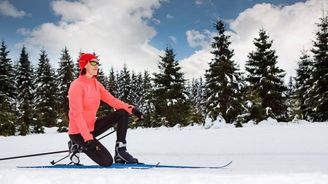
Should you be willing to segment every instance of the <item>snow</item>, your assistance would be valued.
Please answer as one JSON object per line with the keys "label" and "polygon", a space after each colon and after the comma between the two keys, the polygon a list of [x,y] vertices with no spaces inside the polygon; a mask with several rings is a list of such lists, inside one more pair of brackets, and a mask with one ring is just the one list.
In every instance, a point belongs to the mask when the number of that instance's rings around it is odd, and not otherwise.
{"label": "snow", "polygon": [[[201,126],[165,128],[166,127],[142,129],[144,128],[130,129],[128,133],[128,148],[129,152],[145,163],[154,163],[211,166],[221,165],[231,160],[234,161],[228,168],[216,170],[206,169],[164,169],[156,168],[148,170],[121,169],[87,169],[83,170],[65,169],[19,169],[15,166],[38,165],[49,165],[50,160],[56,160],[66,155],[64,154],[50,155],[3,161],[0,161],[0,184],[88,184],[92,183],[101,184],[169,184],[195,183],[218,184],[323,184],[328,184],[328,123],[311,123],[301,120],[296,123],[279,123],[272,119],[268,119],[255,125],[250,122],[244,128],[235,128],[231,126],[226,126],[224,122],[213,122],[208,130]],[[0,137],[0,158],[5,157],[53,151],[65,150],[68,139],[67,133],[57,133],[56,128],[46,129],[47,134],[35,134],[27,136],[20,136]],[[116,135],[112,134],[101,141],[108,147],[112,154]],[[82,164],[93,164],[93,162],[82,154]]]}
{"label": "snow", "polygon": [[216,128],[221,128],[236,127],[232,124],[227,124],[225,120],[222,116],[219,116],[215,119],[217,120],[212,121],[210,117],[207,117],[205,120],[204,128],[207,129],[211,128],[218,129]]}

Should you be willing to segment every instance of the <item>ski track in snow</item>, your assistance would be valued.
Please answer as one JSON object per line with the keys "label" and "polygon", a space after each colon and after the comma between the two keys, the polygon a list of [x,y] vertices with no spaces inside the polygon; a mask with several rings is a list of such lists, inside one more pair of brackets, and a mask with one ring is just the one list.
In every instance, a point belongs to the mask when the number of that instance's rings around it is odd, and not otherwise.
{"label": "ski track in snow", "polygon": [[[226,126],[216,129],[206,129],[202,127],[166,128],[133,129],[128,131],[128,151],[143,162],[153,164],[159,163],[167,165],[180,165],[214,166],[221,165],[231,160],[234,162],[225,169],[169,169],[155,168],[146,170],[134,169],[85,169],[81,170],[71,169],[19,169],[15,166],[40,165],[49,165],[51,160],[56,160],[66,155],[64,154],[49,155],[4,161],[0,161],[0,184],[88,184],[92,183],[101,184],[130,184],[160,183],[180,184],[184,183],[231,184],[328,184],[328,123],[303,123],[299,124],[285,123],[270,123],[256,126],[249,126],[242,128],[233,128]],[[63,150],[67,149],[68,137],[66,133],[56,133],[54,129],[48,129],[46,134],[23,136],[0,137],[0,158],[4,157]],[[104,138],[101,142],[106,145],[109,150],[113,155],[115,136],[114,134]],[[83,154],[81,158],[83,164],[95,164]]]}

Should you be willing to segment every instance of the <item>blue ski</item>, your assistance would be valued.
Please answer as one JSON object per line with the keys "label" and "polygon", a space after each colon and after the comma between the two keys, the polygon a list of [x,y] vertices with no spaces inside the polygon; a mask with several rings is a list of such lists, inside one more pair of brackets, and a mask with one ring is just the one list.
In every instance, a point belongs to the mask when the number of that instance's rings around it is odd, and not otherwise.
{"label": "blue ski", "polygon": [[156,168],[170,168],[185,169],[220,169],[224,168],[228,166],[233,162],[231,161],[229,161],[229,162],[223,165],[217,166],[194,166],[178,165],[163,165],[159,164],[154,167]]}
{"label": "blue ski", "polygon": [[228,166],[233,162],[231,161],[223,165],[217,166],[196,166],[176,165],[161,165],[160,163],[156,164],[118,164],[114,163],[113,165],[104,167],[103,166],[95,165],[56,165],[36,166],[19,166],[16,168],[46,168],[65,169],[141,169],[160,168],[164,168],[183,169],[220,169],[224,168]]}
{"label": "blue ski", "polygon": [[36,166],[19,166],[16,168],[46,168],[65,169],[130,169],[148,169],[156,166],[157,165],[149,164],[119,164],[115,163],[110,166],[89,165],[72,165],[62,164],[54,165]]}

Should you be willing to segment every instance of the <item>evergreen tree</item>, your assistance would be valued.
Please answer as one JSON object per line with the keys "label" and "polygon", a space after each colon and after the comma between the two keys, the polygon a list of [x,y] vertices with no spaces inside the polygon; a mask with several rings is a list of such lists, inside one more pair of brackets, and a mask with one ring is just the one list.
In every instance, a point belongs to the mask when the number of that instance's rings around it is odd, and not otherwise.
{"label": "evergreen tree", "polygon": [[[141,73],[137,74],[133,71],[132,72],[131,76],[130,89],[129,100],[131,104],[140,110],[142,110],[142,107],[144,102],[144,98],[143,96],[145,92],[143,88],[143,78]],[[132,124],[130,125],[137,126],[142,126],[142,125],[138,123],[136,124]],[[132,117],[132,121],[135,121],[136,117]]]}
{"label": "evergreen tree", "polygon": [[134,72],[132,72],[131,79],[131,94],[130,96],[132,104],[139,108],[139,110],[141,106],[142,108],[144,97],[143,99],[143,95],[145,92],[143,86],[143,77],[141,73],[137,74]]}
{"label": "evergreen tree", "polygon": [[215,26],[217,34],[213,39],[212,46],[213,50],[211,53],[215,56],[209,64],[209,68],[206,72],[205,76],[206,80],[205,87],[206,85],[206,105],[207,113],[212,120],[215,120],[218,116],[222,116],[226,122],[231,123],[235,121],[237,117],[241,110],[241,106],[240,102],[241,94],[239,93],[240,89],[240,81],[241,75],[237,67],[232,59],[233,55],[233,51],[229,47],[231,43],[229,40],[230,36],[225,35],[225,28],[224,24],[221,20],[217,20]]}
{"label": "evergreen tree", "polygon": [[[262,109],[258,109],[257,112],[265,112],[265,114],[260,114],[256,115],[256,119],[261,121],[262,117],[270,117],[275,118],[279,120],[286,120],[286,116],[287,108],[285,103],[286,99],[285,93],[287,89],[284,85],[283,80],[285,75],[284,71],[276,66],[277,62],[277,57],[274,50],[271,49],[273,41],[268,41],[269,37],[265,31],[262,28],[259,32],[259,38],[254,38],[254,44],[257,50],[252,52],[248,55],[248,59],[246,62],[246,70],[249,74],[246,76],[246,80],[248,83],[248,90],[252,90],[251,94],[257,95],[261,98],[262,104]],[[255,117],[255,114],[251,114],[252,117]]]}
{"label": "evergreen tree", "polygon": [[153,127],[153,124],[151,124],[155,121],[152,119],[151,112],[155,111],[154,110],[153,106],[151,105],[151,101],[152,95],[151,97],[152,92],[152,88],[151,79],[149,72],[145,71],[143,74],[142,79],[142,86],[143,92],[140,97],[140,103],[138,106],[145,116],[145,118],[142,122],[138,123],[140,126],[147,127]]}
{"label": "evergreen tree", "polygon": [[316,34],[316,40],[313,42],[314,44],[312,51],[314,59],[313,82],[313,89],[311,89],[312,100],[312,104],[311,106],[313,110],[313,117],[315,121],[324,121],[328,120],[328,16],[325,16],[319,19],[321,22],[317,25],[319,30]]}
{"label": "evergreen tree", "polygon": [[62,51],[61,57],[59,63],[59,67],[57,71],[57,79],[59,90],[59,95],[58,97],[59,105],[58,109],[61,119],[59,122],[59,127],[58,131],[60,132],[67,131],[68,123],[68,106],[69,108],[68,100],[68,96],[67,98],[69,88],[71,83],[74,79],[74,65],[70,55],[68,49],[65,47]]}
{"label": "evergreen tree", "polygon": [[241,123],[246,123],[244,122],[252,121],[256,124],[264,119],[265,119],[265,110],[262,105],[263,103],[263,101],[259,94],[259,91],[250,87],[248,87],[243,90],[245,90],[244,92],[245,106],[244,104],[245,110],[245,117],[243,117],[243,119]]}
{"label": "evergreen tree", "polygon": [[310,120],[310,114],[312,114],[311,102],[312,102],[310,94],[310,90],[313,84],[311,79],[313,68],[313,62],[308,54],[304,51],[303,51],[299,61],[298,64],[297,75],[295,79],[296,84],[295,85],[295,92],[293,97],[294,101],[294,115],[298,117],[295,119],[305,119]]}
{"label": "evergreen tree", "polygon": [[183,77],[183,73],[180,72],[181,68],[178,63],[175,59],[175,55],[172,49],[166,48],[164,56],[160,56],[161,60],[159,66],[160,72],[154,74],[154,86],[152,103],[153,103],[155,109],[154,114],[157,123],[155,126],[165,125],[171,127],[177,124],[181,124],[182,126],[186,126],[188,122],[189,111],[190,109],[190,103],[188,98],[187,100],[187,95],[186,90],[184,85],[185,81]]}
{"label": "evergreen tree", "polygon": [[6,101],[10,104],[10,109],[14,110],[14,100],[16,95],[15,94],[15,89],[14,70],[12,62],[10,58],[8,58],[9,51],[7,51],[7,46],[6,46],[4,41],[2,41],[0,51],[0,97],[1,101],[5,100]]}
{"label": "evergreen tree", "polygon": [[16,134],[15,133],[15,123],[16,119],[15,112],[15,87],[14,72],[13,65],[10,58],[8,58],[9,51],[7,51],[7,47],[4,42],[5,41],[2,41],[0,51],[0,106],[0,135],[7,136]]}
{"label": "evergreen tree", "polygon": [[16,119],[15,113],[9,108],[9,104],[4,98],[0,98],[0,135],[3,136],[7,136],[14,135],[16,131],[15,127]]}
{"label": "evergreen tree", "polygon": [[38,114],[37,122],[39,123],[34,127],[34,131],[42,134],[43,130],[42,126],[53,127],[57,125],[57,116],[58,114],[56,110],[57,104],[57,99],[56,99],[58,91],[56,83],[56,79],[55,72],[51,67],[48,57],[45,50],[41,50],[38,66],[36,72],[37,75],[35,83],[36,83],[36,107]]}
{"label": "evergreen tree", "polygon": [[114,96],[118,96],[118,88],[117,79],[113,68],[111,68],[110,73],[108,78],[108,82],[107,87],[109,92]]}
{"label": "evergreen tree", "polygon": [[99,68],[97,78],[97,79],[100,83],[104,85],[105,89],[106,87],[107,89],[108,81],[107,77],[106,77],[104,72],[102,68],[100,66]]}
{"label": "evergreen tree", "polygon": [[290,121],[294,119],[296,115],[295,114],[294,108],[296,104],[295,95],[295,88],[296,90],[295,83],[296,82],[294,78],[295,77],[290,76],[289,81],[287,86],[286,95],[286,101],[285,103],[287,107],[287,111],[286,116],[287,114],[287,119],[285,120]]}
{"label": "evergreen tree", "polygon": [[142,84],[138,84],[138,78],[137,74],[133,71],[131,72],[130,85],[130,93],[129,98],[131,102],[134,106],[138,106],[138,104],[137,104],[139,100],[140,99],[136,99],[138,95],[137,94],[141,91],[137,91],[141,89],[140,88],[139,86]]}
{"label": "evergreen tree", "polygon": [[20,56],[20,58],[17,64],[16,78],[17,84],[17,100],[19,112],[19,134],[21,135],[25,135],[29,133],[29,129],[31,125],[34,125],[33,118],[33,88],[34,90],[33,81],[33,69],[29,60],[28,55],[28,54],[25,47],[23,47]]}
{"label": "evergreen tree", "polygon": [[78,78],[80,74],[81,70],[80,69],[79,62],[76,62],[75,66],[74,67],[74,71],[73,78]]}
{"label": "evergreen tree", "polygon": [[[105,102],[101,101],[99,109],[97,113],[97,116],[100,117],[107,115],[110,111],[110,108]],[[104,85],[105,88],[107,88],[108,82],[108,80],[103,71],[102,68],[99,68],[98,74],[97,76],[97,80],[103,85]]]}
{"label": "evergreen tree", "polygon": [[190,121],[193,123],[204,123],[206,114],[204,103],[205,91],[205,87],[202,76],[198,79],[192,79],[191,84],[189,84],[188,90],[189,98],[191,102],[192,106],[191,107],[191,114]]}
{"label": "evergreen tree", "polygon": [[117,97],[121,100],[127,103],[131,103],[131,99],[132,100],[130,97],[131,93],[131,79],[130,72],[125,64],[123,68],[120,72],[117,78],[118,90],[118,95]]}
{"label": "evergreen tree", "polygon": [[82,54],[85,54],[80,51],[79,54],[79,56],[76,60],[78,62],[75,62],[74,66],[75,64],[73,71],[74,75],[73,73],[73,78],[78,78],[80,74],[81,70],[80,69],[79,62],[79,58]]}

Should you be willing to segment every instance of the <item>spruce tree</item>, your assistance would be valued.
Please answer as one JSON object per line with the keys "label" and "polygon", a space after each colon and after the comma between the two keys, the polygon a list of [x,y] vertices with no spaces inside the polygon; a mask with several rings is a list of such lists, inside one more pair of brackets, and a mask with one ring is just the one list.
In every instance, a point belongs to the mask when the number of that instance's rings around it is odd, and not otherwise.
{"label": "spruce tree", "polygon": [[118,95],[117,97],[121,100],[127,103],[131,103],[131,99],[132,100],[130,97],[131,93],[131,77],[130,72],[125,64],[123,68],[120,72],[117,78],[118,90]]}
{"label": "spruce tree", "polygon": [[[142,74],[141,73],[137,74],[133,71],[132,70],[131,76],[130,87],[129,100],[130,104],[131,104],[140,110],[142,110],[141,108],[143,105],[143,94],[144,94]],[[138,123],[136,124],[130,124],[134,126],[132,127],[139,126],[141,125]],[[132,117],[132,121],[136,121],[136,117]]]}
{"label": "spruce tree", "polygon": [[99,68],[97,78],[98,82],[99,81],[106,89],[108,85],[108,78],[106,77],[104,72],[102,68],[100,66]]}
{"label": "spruce tree", "polygon": [[[277,64],[277,57],[275,53],[275,50],[271,49],[273,41],[268,41],[269,37],[265,31],[262,28],[259,32],[259,38],[254,38],[254,44],[257,50],[250,53],[249,52],[248,59],[246,62],[246,68],[247,74],[246,78],[248,90],[251,90],[250,94],[254,95],[258,95],[261,99],[262,103],[262,107],[255,112],[260,113],[266,113],[256,115],[251,113],[251,117],[255,117],[259,122],[263,117],[266,118],[271,117],[280,120],[286,120],[287,107],[285,103],[286,99],[285,93],[287,89],[283,82],[283,79],[285,75],[284,71],[276,66]],[[249,101],[253,104],[255,102]]]}
{"label": "spruce tree", "polygon": [[133,71],[131,72],[130,85],[130,93],[129,98],[131,102],[131,104],[134,104],[132,105],[138,106],[138,104],[137,104],[139,100],[140,99],[136,99],[138,95],[137,95],[139,91],[140,87],[138,87],[142,84],[138,84],[138,78],[137,74]]}
{"label": "spruce tree", "polygon": [[117,78],[113,68],[111,68],[108,78],[108,82],[107,87],[109,92],[114,96],[118,96],[118,89]]}
{"label": "spruce tree", "polygon": [[205,92],[205,88],[204,84],[203,79],[201,76],[200,78],[196,79],[193,78],[191,82],[188,87],[188,90],[189,98],[191,102],[191,115],[190,119],[191,123],[204,123],[206,114],[204,103]]}
{"label": "spruce tree", "polygon": [[296,86],[295,86],[296,81],[294,77],[290,75],[288,85],[287,84],[286,96],[286,101],[285,103],[287,107],[286,117],[287,117],[286,121],[290,121],[294,119],[296,115],[294,109],[296,108],[294,108],[296,104],[295,95]]}
{"label": "spruce tree", "polygon": [[[101,101],[99,109],[97,113],[97,117],[101,117],[106,115],[110,112],[110,108],[105,102]],[[108,82],[108,80],[103,71],[101,67],[99,67],[98,75],[97,76],[97,80],[106,88],[107,88]]]}
{"label": "spruce tree", "polygon": [[74,75],[73,73],[73,78],[78,78],[80,74],[81,70],[80,71],[79,61],[78,63],[79,59],[79,58],[83,53],[81,52],[79,52],[79,56],[76,60],[78,62],[75,62],[73,71]]}
{"label": "spruce tree", "polygon": [[28,54],[26,50],[25,46],[23,46],[20,56],[20,58],[17,64],[16,76],[17,86],[17,99],[19,119],[18,124],[19,122],[19,134],[21,135],[25,135],[29,133],[29,129],[31,125],[34,125],[33,118],[34,115],[33,110],[33,88],[34,90],[33,81],[33,69],[29,60]]}
{"label": "spruce tree", "polygon": [[57,104],[58,89],[56,83],[56,78],[54,69],[51,66],[49,59],[45,50],[41,50],[38,66],[36,70],[37,77],[35,82],[36,84],[36,107],[38,114],[37,120],[38,124],[33,130],[38,133],[44,132],[42,126],[51,127],[57,126],[57,118],[58,114],[56,110]]}
{"label": "spruce tree", "polygon": [[57,71],[57,84],[59,88],[59,93],[58,99],[59,105],[58,109],[60,118],[61,118],[58,125],[59,126],[58,131],[60,132],[67,131],[68,123],[68,106],[69,108],[68,100],[68,96],[67,98],[69,88],[71,83],[74,79],[74,65],[68,50],[66,47],[62,50],[62,52],[59,63],[59,67]]}
{"label": "spruce tree", "polygon": [[132,72],[131,79],[131,94],[130,96],[132,104],[139,108],[139,110],[141,106],[142,108],[144,97],[143,99],[143,95],[145,92],[143,86],[143,77],[141,73],[137,74],[134,72]]}
{"label": "spruce tree", "polygon": [[245,123],[249,121],[252,121],[256,124],[264,119],[265,119],[265,110],[262,105],[263,103],[263,101],[259,94],[259,91],[250,87],[246,87],[244,93],[245,105],[244,106],[246,110],[245,115],[241,123]]}
{"label": "spruce tree", "polygon": [[153,105],[152,107],[151,102],[152,95],[151,97],[152,91],[152,87],[151,78],[149,72],[145,71],[143,74],[142,79],[142,90],[143,92],[139,98],[140,98],[140,103],[138,106],[140,109],[144,114],[145,118],[142,122],[138,123],[140,125],[144,127],[153,127],[153,125],[152,123],[154,122],[150,113],[154,111]]}
{"label": "spruce tree", "polygon": [[312,102],[310,94],[310,90],[313,84],[311,78],[313,70],[313,62],[310,57],[306,52],[307,51],[302,51],[301,56],[298,63],[298,69],[296,70],[296,74],[295,83],[296,81],[294,95],[293,97],[294,101],[293,106],[294,104],[294,115],[297,116],[296,119],[305,119],[309,120],[311,119],[310,115],[312,114],[311,102]]}
{"label": "spruce tree", "polygon": [[14,109],[14,100],[16,95],[15,94],[15,89],[14,70],[13,64],[10,58],[8,58],[9,51],[8,51],[4,41],[2,41],[0,49],[0,94],[0,98],[2,98],[10,104],[10,109]]}
{"label": "spruce tree", "polygon": [[4,98],[0,98],[0,135],[2,136],[6,136],[15,135],[16,129],[16,114],[10,109],[9,104]]}
{"label": "spruce tree", "polygon": [[325,17],[320,18],[320,22],[321,23],[317,24],[319,30],[316,33],[316,39],[313,43],[313,47],[312,51],[314,59],[313,80],[313,87],[310,92],[312,96],[312,104],[311,106],[313,110],[313,117],[315,121],[324,121],[328,120],[328,16],[323,16]]}
{"label": "spruce tree", "polygon": [[231,43],[229,40],[230,36],[225,35],[225,28],[224,24],[221,20],[217,20],[215,26],[217,34],[213,39],[212,46],[213,51],[211,51],[214,57],[209,64],[209,68],[206,72],[205,76],[206,80],[205,87],[206,85],[206,98],[205,102],[208,116],[214,121],[218,116],[222,116],[227,123],[231,123],[235,121],[237,117],[241,110],[241,106],[240,102],[241,94],[239,93],[240,89],[240,81],[241,75],[236,65],[232,59],[233,55],[234,55],[233,50],[229,48]]}
{"label": "spruce tree", "polygon": [[188,125],[188,119],[190,107],[190,103],[188,98],[184,84],[185,84],[185,80],[181,71],[180,72],[181,68],[178,63],[175,59],[175,55],[172,49],[166,48],[164,56],[160,56],[161,60],[159,64],[159,68],[160,72],[154,74],[154,86],[152,103],[153,103],[155,109],[154,114],[157,123],[155,126],[163,125],[172,127],[177,124],[184,126]]}
{"label": "spruce tree", "polygon": [[16,122],[15,113],[15,105],[14,107],[15,101],[15,87],[14,72],[13,65],[10,58],[8,58],[9,51],[7,51],[7,46],[6,46],[4,41],[2,41],[0,51],[0,106],[0,135],[7,136],[16,134],[15,133],[15,120]]}
{"label": "spruce tree", "polygon": [[151,116],[150,118],[149,114],[151,111],[151,107],[149,101],[149,99],[151,91],[151,79],[148,72],[144,72],[144,75],[141,73],[136,74],[135,72],[132,72],[131,79],[131,90],[130,94],[131,102],[134,106],[144,113],[144,115],[145,119],[141,122],[135,125],[138,126],[146,126],[150,127],[151,121]]}

